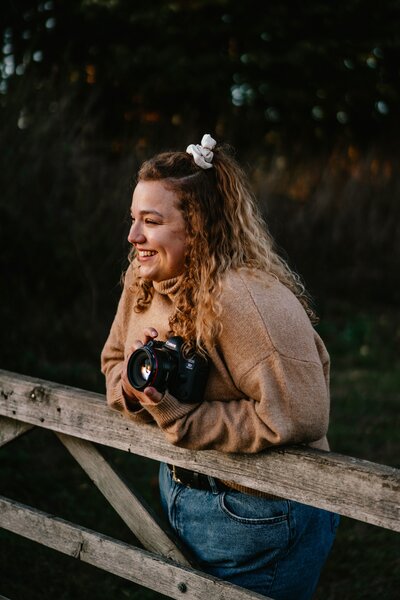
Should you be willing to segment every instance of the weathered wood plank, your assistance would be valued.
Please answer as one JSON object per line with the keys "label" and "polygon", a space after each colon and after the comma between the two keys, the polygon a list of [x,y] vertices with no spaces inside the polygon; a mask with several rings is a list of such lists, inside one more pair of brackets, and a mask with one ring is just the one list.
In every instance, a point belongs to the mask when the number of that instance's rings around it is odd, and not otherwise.
{"label": "weathered wood plank", "polygon": [[140,425],[127,421],[118,413],[106,407],[104,396],[0,370],[0,414],[26,422],[154,459],[175,464],[227,480],[336,512],[349,517],[400,532],[400,508],[399,504],[400,470],[349,457],[303,448],[275,449],[255,455],[226,454],[214,451],[190,451],[170,445],[156,426]]}
{"label": "weathered wood plank", "polygon": [[128,580],[176,599],[187,598],[191,600],[266,600],[265,596],[250,592],[189,568],[182,567],[166,559],[159,558],[147,552],[93,531],[73,524],[0,496],[0,526],[12,532],[45,545],[58,551],[100,568]]}
{"label": "weathered wood plank", "polygon": [[157,517],[149,506],[145,506],[144,500],[139,498],[119,477],[92,443],[63,434],[57,434],[61,441],[84,470],[146,549],[184,565],[190,566],[189,562],[167,534]]}
{"label": "weathered wood plank", "polygon": [[21,422],[14,419],[9,418],[5,417],[0,417],[0,447],[12,441],[33,428],[33,425]]}

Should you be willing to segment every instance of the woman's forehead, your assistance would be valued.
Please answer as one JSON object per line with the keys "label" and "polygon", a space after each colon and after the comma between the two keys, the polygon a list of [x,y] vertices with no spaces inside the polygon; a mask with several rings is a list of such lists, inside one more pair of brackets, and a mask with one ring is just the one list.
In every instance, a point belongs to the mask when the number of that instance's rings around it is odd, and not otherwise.
{"label": "woman's forehead", "polygon": [[178,207],[179,205],[179,197],[175,192],[168,188],[159,181],[140,181],[135,188],[132,198],[131,211],[142,214],[147,213],[158,214],[162,216],[177,212],[181,212]]}
{"label": "woman's forehead", "polygon": [[139,181],[133,193],[132,200],[132,204],[144,203],[166,205],[176,204],[179,200],[179,199],[176,193],[165,185],[160,181]]}

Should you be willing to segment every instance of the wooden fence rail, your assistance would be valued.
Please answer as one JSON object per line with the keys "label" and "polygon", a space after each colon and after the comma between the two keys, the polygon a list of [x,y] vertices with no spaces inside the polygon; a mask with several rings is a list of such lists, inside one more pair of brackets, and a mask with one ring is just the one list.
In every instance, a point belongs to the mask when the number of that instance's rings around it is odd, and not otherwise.
{"label": "wooden fence rail", "polygon": [[54,431],[65,446],[127,524],[146,549],[142,550],[48,515],[0,496],[0,526],[174,598],[193,598],[254,599],[260,596],[196,571],[169,533],[140,498],[123,483],[97,450],[93,442],[184,467],[260,490],[325,509],[356,519],[400,532],[400,471],[390,467],[333,453],[301,447],[277,448],[255,455],[224,454],[216,451],[191,451],[172,446],[156,426],[135,424],[126,420],[118,413],[108,408],[102,395],[0,370],[0,446],[10,442],[36,425]]}

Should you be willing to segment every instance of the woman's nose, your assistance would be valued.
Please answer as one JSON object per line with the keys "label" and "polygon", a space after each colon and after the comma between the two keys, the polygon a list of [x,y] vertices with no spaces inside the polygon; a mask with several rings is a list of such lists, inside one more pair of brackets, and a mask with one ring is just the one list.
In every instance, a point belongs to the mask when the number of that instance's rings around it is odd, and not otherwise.
{"label": "woman's nose", "polygon": [[138,243],[142,243],[145,241],[145,237],[138,227],[134,222],[131,227],[128,235],[128,239],[129,243],[133,244]]}

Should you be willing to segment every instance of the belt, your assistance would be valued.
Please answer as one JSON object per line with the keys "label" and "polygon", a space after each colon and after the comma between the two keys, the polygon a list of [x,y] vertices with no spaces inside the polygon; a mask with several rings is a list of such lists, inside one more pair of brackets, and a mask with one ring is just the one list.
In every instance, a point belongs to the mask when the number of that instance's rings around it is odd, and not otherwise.
{"label": "belt", "polygon": [[174,465],[166,464],[174,481],[190,488],[214,492],[216,489],[218,492],[231,491],[237,491],[258,497],[276,500],[281,500],[282,498],[278,496],[236,484],[233,482],[226,482],[216,478],[210,477],[204,474],[189,470]]}

